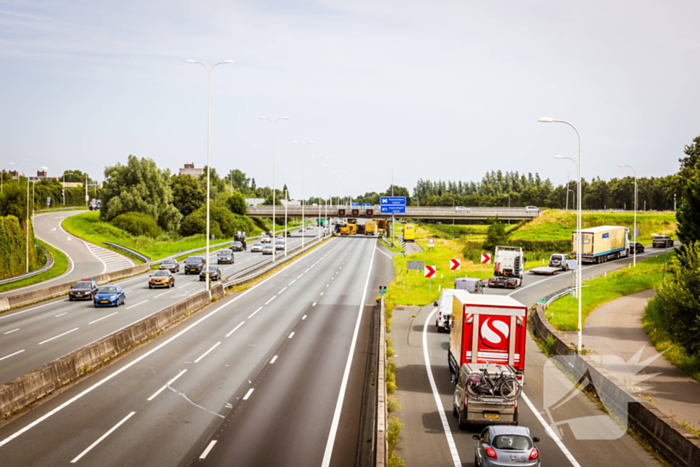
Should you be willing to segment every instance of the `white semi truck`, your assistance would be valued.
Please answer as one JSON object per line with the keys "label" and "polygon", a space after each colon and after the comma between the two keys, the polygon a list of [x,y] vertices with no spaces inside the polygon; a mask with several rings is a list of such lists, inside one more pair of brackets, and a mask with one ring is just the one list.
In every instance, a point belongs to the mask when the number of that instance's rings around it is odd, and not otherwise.
{"label": "white semi truck", "polygon": [[496,246],[494,256],[494,277],[489,278],[488,283],[488,287],[513,288],[519,287],[522,283],[525,260],[523,253],[522,248],[518,247],[504,246]]}

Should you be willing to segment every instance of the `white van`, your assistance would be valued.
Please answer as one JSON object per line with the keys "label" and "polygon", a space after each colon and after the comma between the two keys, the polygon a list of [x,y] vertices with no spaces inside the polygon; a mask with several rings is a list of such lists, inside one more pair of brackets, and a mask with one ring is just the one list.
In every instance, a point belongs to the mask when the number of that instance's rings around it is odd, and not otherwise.
{"label": "white van", "polygon": [[454,289],[443,289],[440,298],[433,305],[437,307],[438,315],[437,313],[436,323],[437,331],[441,332],[445,331],[449,332],[450,328],[450,317],[452,313],[453,303]]}
{"label": "white van", "polygon": [[471,293],[478,294],[482,294],[484,285],[482,280],[473,278],[468,278],[456,278],[454,288],[460,290],[465,290]]}

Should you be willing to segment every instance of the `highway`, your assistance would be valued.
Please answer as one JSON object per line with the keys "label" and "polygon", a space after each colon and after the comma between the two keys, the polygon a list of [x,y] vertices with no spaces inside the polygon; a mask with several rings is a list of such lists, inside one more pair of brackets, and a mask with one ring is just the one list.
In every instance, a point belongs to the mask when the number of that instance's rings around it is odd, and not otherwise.
{"label": "highway", "polygon": [[[176,274],[175,287],[170,289],[148,289],[148,273],[114,283],[122,286],[126,293],[126,305],[118,308],[94,308],[90,300],[70,302],[66,296],[0,314],[0,384],[10,381],[70,352],[99,339],[148,316],[204,289],[204,282],[200,282],[198,275],[185,275],[181,266],[181,272]],[[259,253],[254,253],[247,251],[234,253],[234,265],[219,265],[226,277],[270,258]],[[92,267],[94,262],[79,263],[81,274],[74,280],[91,276],[81,272]],[[289,237],[288,248],[293,248],[301,244],[301,237]],[[215,265],[218,248],[210,252],[210,261]],[[310,235],[317,235],[318,230],[314,228],[306,231]]]}
{"label": "highway", "polygon": [[108,367],[0,428],[0,455],[4,465],[55,465],[72,463],[97,466],[210,464],[215,465],[354,465],[359,439],[359,417],[366,366],[369,320],[378,285],[388,285],[394,272],[391,260],[377,252],[375,238],[335,238],[242,293],[226,297],[195,316],[167,330],[163,335],[133,350]]}
{"label": "highway", "polygon": [[[459,430],[457,420],[452,414],[452,398],[454,390],[447,362],[449,334],[437,333],[433,305],[419,308],[395,309],[393,336],[398,367],[397,378],[403,408],[397,414],[404,424],[398,451],[408,465],[473,465],[475,441],[470,437],[481,430]],[[552,411],[555,420],[546,419],[545,394],[555,394],[557,389],[567,391],[561,380],[549,378],[545,383],[545,364],[548,360],[528,334],[524,395],[520,400],[520,425],[529,427],[542,440],[538,445],[543,464],[561,466],[587,466],[610,465],[614,458],[614,465],[635,467],[660,464],[627,433],[610,440],[577,440],[566,420],[604,415],[598,407],[580,392],[564,405]],[[501,294],[510,295],[529,307],[546,295],[570,285],[570,274],[565,273],[554,276],[536,276],[526,273],[523,286],[518,289],[484,289],[486,294]],[[630,258],[597,265],[584,266],[584,278],[626,267],[631,262]],[[562,441],[556,440],[546,432],[545,425],[561,421]],[[614,431],[607,418],[597,423],[599,431],[595,436]],[[664,252],[648,248],[646,254],[638,255],[638,260]]]}
{"label": "highway", "polygon": [[0,293],[0,298],[67,282],[76,281],[82,278],[94,276],[134,266],[135,262],[128,258],[111,250],[89,243],[67,233],[61,226],[61,221],[67,217],[87,212],[82,210],[37,214],[34,218],[34,231],[36,237],[63,252],[68,258],[69,263],[67,271],[59,276],[33,285]]}

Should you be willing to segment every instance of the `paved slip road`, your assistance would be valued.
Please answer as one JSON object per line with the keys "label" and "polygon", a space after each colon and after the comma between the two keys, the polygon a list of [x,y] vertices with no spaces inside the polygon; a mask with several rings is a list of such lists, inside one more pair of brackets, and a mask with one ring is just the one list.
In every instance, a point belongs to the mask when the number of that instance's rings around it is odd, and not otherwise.
{"label": "paved slip road", "polygon": [[[181,272],[176,274],[175,289],[148,289],[148,273],[117,282],[126,292],[126,305],[118,308],[93,308],[91,300],[70,302],[66,296],[0,314],[0,384],[5,383],[85,345],[97,340],[198,292],[204,289],[204,284],[196,275],[185,275],[181,266]],[[259,253],[253,253],[249,251],[234,253],[235,265],[219,265],[225,275],[230,275],[270,258]],[[288,249],[301,244],[301,238],[289,238]],[[216,265],[216,249],[210,252],[210,261]]]}
{"label": "paved slip road", "polygon": [[246,291],[223,299],[120,359],[113,364],[0,429],[0,460],[7,466],[78,464],[94,466],[154,465],[187,465],[200,462],[216,465],[354,465],[358,442],[358,416],[364,371],[369,316],[379,284],[386,284],[393,269],[390,261],[376,250],[376,240],[336,238]]}
{"label": "paved slip road", "polygon": [[[452,399],[454,386],[451,382],[447,358],[449,334],[436,332],[434,306],[397,308],[394,313],[392,336],[396,353],[398,396],[403,408],[396,413],[404,425],[397,450],[408,466],[429,465],[474,465],[474,441],[470,438],[480,430],[459,431],[456,418],[452,414]],[[545,382],[544,377],[546,358],[528,334],[524,396],[520,400],[520,424],[529,427],[541,440],[538,446],[543,464],[559,466],[593,466],[610,465],[635,467],[657,465],[657,461],[626,433],[613,440],[576,440],[567,422],[560,425],[563,437],[561,441],[556,440],[545,431],[544,423],[550,424],[544,405]],[[546,294],[570,286],[570,274],[543,277],[526,274],[524,285],[517,290],[485,289],[485,293],[510,295],[529,307]],[[552,412],[555,422],[604,414],[587,398],[579,393],[570,400]],[[631,258],[584,267],[584,280],[592,275],[625,267],[631,262]],[[638,260],[664,253],[649,248],[644,255],[638,255]],[[550,380],[546,382],[548,390],[562,387],[560,380]],[[435,386],[433,392],[426,364],[426,354]],[[601,424],[600,431],[592,436],[606,432],[604,424]],[[436,400],[442,405],[439,409]]]}
{"label": "paved slip road", "polygon": [[134,266],[135,264],[132,260],[111,250],[84,241],[67,233],[61,226],[61,221],[67,217],[87,212],[82,210],[80,211],[67,211],[38,214],[34,217],[34,224],[35,236],[41,240],[62,251],[68,258],[69,262],[67,272],[57,277],[29,286],[1,293],[0,298],[71,281],[76,281],[82,278],[89,277]]}

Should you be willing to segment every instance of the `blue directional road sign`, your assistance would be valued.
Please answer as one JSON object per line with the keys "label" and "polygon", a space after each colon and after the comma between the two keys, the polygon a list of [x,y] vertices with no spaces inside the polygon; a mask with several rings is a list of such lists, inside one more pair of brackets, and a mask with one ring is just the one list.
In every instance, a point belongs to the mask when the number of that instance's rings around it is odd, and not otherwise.
{"label": "blue directional road sign", "polygon": [[383,205],[379,207],[382,214],[405,214],[406,212],[406,206],[404,205],[391,205],[387,206]]}
{"label": "blue directional road sign", "polygon": [[359,206],[360,204],[356,202],[352,202],[351,205],[352,206]]}
{"label": "blue directional road sign", "polygon": [[382,207],[387,206],[405,206],[406,204],[406,198],[404,197],[381,197],[380,204]]}
{"label": "blue directional road sign", "polygon": [[367,203],[363,203],[363,205],[361,206],[366,207],[371,207],[372,205]]}

